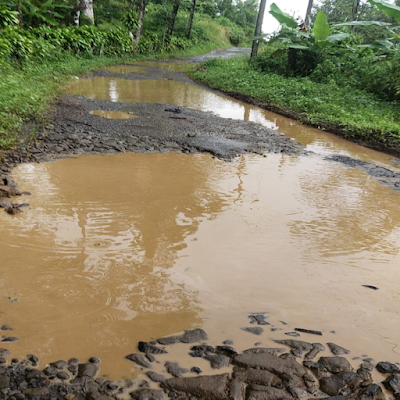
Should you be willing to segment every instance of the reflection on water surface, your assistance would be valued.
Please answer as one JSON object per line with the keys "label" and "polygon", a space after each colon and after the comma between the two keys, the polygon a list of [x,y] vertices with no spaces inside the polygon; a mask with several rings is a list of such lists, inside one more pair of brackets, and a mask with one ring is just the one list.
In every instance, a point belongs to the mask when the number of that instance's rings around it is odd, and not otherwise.
{"label": "reflection on water surface", "polygon": [[[103,359],[102,370],[115,378],[128,375],[132,365],[122,357],[135,351],[137,342],[201,326],[216,340],[234,339],[238,349],[250,346],[259,339],[268,346],[270,339],[281,337],[284,331],[268,332],[256,338],[238,329],[246,324],[247,313],[266,311],[273,317],[302,327],[324,330],[324,341],[334,341],[351,349],[354,355],[367,354],[377,359],[398,360],[399,280],[400,198],[362,172],[316,158],[279,155],[241,157],[232,163],[225,163],[205,155],[190,156],[173,154],[125,154],[105,156],[86,156],[52,163],[20,165],[13,173],[22,190],[32,191],[31,209],[15,217],[0,212],[2,262],[0,288],[3,295],[18,298],[18,303],[10,303],[3,297],[1,306],[5,321],[13,327],[20,341],[9,345],[16,358],[34,352],[45,362],[74,355],[82,359],[95,355]],[[373,291],[363,288],[364,283],[378,286],[380,290]]]}
{"label": "reflection on water surface", "polygon": [[[71,94],[82,95],[95,99],[108,100],[113,102],[148,103],[155,103],[172,104],[204,111],[212,112],[222,117],[254,122],[293,138],[307,147],[307,150],[326,155],[334,153],[348,155],[385,166],[392,169],[400,170],[399,165],[390,160],[394,157],[377,152],[347,141],[339,137],[307,126],[279,115],[217,93],[212,92],[201,87],[172,80],[130,80],[106,77],[94,77],[92,78],[79,80],[71,84],[68,89]],[[175,64],[164,63],[163,69],[169,65],[174,66]],[[149,61],[146,65],[153,65]]]}

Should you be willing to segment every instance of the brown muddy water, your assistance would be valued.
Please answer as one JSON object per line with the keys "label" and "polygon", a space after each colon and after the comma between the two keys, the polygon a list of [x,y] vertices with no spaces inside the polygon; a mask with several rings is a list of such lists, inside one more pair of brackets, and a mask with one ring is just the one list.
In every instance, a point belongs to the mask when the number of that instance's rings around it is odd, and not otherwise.
{"label": "brown muddy water", "polygon": [[[296,327],[323,330],[323,338],[302,334],[300,340],[334,342],[350,349],[352,357],[366,355],[378,360],[399,361],[400,261],[400,196],[362,171],[324,160],[319,156],[242,156],[227,164],[208,155],[160,154],[128,154],[83,156],[49,163],[20,165],[12,172],[22,191],[31,191],[31,208],[16,216],[0,213],[0,224],[2,228],[0,298],[1,321],[14,328],[12,335],[20,338],[19,342],[5,343],[15,358],[34,353],[42,363],[75,356],[84,360],[94,355],[102,359],[102,372],[112,379],[135,376],[138,372],[123,356],[136,351],[137,342],[176,333],[188,328],[201,327],[208,331],[212,345],[231,338],[239,351],[252,346],[257,342],[268,345]],[[333,136],[194,86],[181,91],[183,86],[174,83],[168,88],[175,88],[165,101],[177,105],[206,107],[226,117],[249,120],[269,126],[295,138],[319,154],[344,154],[394,168],[391,157],[366,149]],[[268,325],[260,337],[243,331],[239,327],[249,326],[247,314],[264,311],[279,330],[271,332]],[[186,347],[175,344],[173,354],[160,357],[180,361],[183,367],[199,366],[207,372],[206,360],[189,360],[184,355]],[[146,94],[142,83],[112,79],[121,102],[120,84],[139,88],[143,96],[134,99],[153,101],[155,93]],[[373,291],[361,285],[376,285],[380,290]]]}

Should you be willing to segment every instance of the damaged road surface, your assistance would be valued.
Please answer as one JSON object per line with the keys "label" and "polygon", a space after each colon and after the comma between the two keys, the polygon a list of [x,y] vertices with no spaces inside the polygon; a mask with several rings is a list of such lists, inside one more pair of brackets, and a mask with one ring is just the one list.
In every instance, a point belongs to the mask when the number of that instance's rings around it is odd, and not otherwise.
{"label": "damaged road surface", "polygon": [[[52,109],[51,124],[34,139],[5,154],[0,169],[0,206],[13,216],[1,213],[1,301],[0,399],[21,400],[59,399],[74,400],[136,399],[141,400],[296,400],[300,399],[373,400],[400,398],[400,374],[395,349],[400,345],[398,331],[398,255],[400,250],[399,213],[400,164],[385,156],[230,98],[192,82],[183,71],[208,57],[204,56],[182,61],[133,63],[95,71],[71,84]],[[248,50],[232,49],[210,55],[228,57]]]}

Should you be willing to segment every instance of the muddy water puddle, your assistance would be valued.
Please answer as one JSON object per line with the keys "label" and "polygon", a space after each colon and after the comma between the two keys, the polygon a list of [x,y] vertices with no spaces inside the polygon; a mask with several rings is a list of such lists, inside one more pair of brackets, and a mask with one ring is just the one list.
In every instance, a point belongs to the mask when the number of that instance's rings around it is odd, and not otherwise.
{"label": "muddy water puddle", "polygon": [[[20,338],[19,342],[5,343],[15,358],[34,353],[43,363],[75,356],[83,360],[95,355],[102,360],[102,372],[113,379],[136,375],[133,365],[122,357],[136,351],[137,342],[176,333],[188,328],[203,327],[214,345],[231,338],[239,351],[259,343],[276,347],[270,340],[288,338],[283,334],[297,327],[322,330],[323,338],[302,334],[300,339],[308,341],[331,341],[351,349],[351,356],[367,355],[378,360],[400,361],[398,328],[400,305],[399,279],[400,215],[400,198],[361,171],[317,158],[279,155],[243,156],[228,164],[206,155],[160,154],[129,154],[86,156],[44,164],[22,164],[12,172],[22,190],[31,191],[30,209],[14,217],[0,212],[0,223],[2,227],[0,297],[2,320],[13,328],[12,335]],[[260,337],[239,329],[249,325],[247,315],[254,312],[264,312],[279,330],[272,332],[268,326]],[[207,372],[206,361],[184,359],[186,348],[177,346],[169,357],[187,367],[198,365]],[[369,290],[361,285],[376,285],[380,290]]]}
{"label": "muddy water puddle", "polygon": [[[305,146],[309,150],[322,155],[340,154],[354,157],[400,171],[400,166],[393,161],[393,157],[358,145],[345,140],[337,136],[304,125],[298,122],[223,95],[215,93],[198,86],[188,84],[173,80],[130,80],[118,78],[102,77],[95,77],[79,80],[70,85],[68,90],[72,94],[86,96],[93,99],[106,100],[114,102],[143,103],[154,103],[171,104],[214,113],[221,117],[254,122],[293,138]],[[173,63],[147,62],[148,65],[158,65],[162,64],[164,68],[177,66]]]}

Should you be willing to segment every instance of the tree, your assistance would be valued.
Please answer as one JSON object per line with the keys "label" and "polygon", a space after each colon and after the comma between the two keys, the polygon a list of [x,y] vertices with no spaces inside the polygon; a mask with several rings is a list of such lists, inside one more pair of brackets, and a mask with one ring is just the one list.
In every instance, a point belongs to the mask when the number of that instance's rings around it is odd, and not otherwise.
{"label": "tree", "polygon": [[80,0],[76,0],[74,11],[73,20],[75,26],[79,26],[80,22],[80,15],[81,11],[80,6]]}
{"label": "tree", "polygon": [[[318,11],[324,11],[332,25],[352,21],[370,21],[391,22],[391,19],[382,12],[365,0],[321,0],[318,4],[313,6],[312,17],[314,21]],[[361,36],[363,43],[370,43],[375,40],[385,38],[387,34],[385,30],[378,26],[352,26],[352,31]]]}
{"label": "tree", "polygon": [[81,13],[86,17],[94,24],[94,17],[93,4],[93,0],[80,0],[81,9]]}
{"label": "tree", "polygon": [[192,0],[192,1],[189,18],[187,30],[185,35],[188,40],[190,37],[192,25],[194,17],[194,15],[196,4],[196,0]]}
{"label": "tree", "polygon": [[308,24],[309,18],[310,18],[313,5],[313,0],[309,0],[307,9],[304,21],[305,21],[306,27]]}
{"label": "tree", "polygon": [[168,36],[172,36],[176,19],[180,5],[180,0],[174,0],[174,2],[171,16],[168,28],[167,33]]}
{"label": "tree", "polygon": [[144,0],[140,0],[139,5],[138,25],[135,34],[135,40],[136,44],[139,44],[143,29],[144,18],[145,16],[146,1]]}

